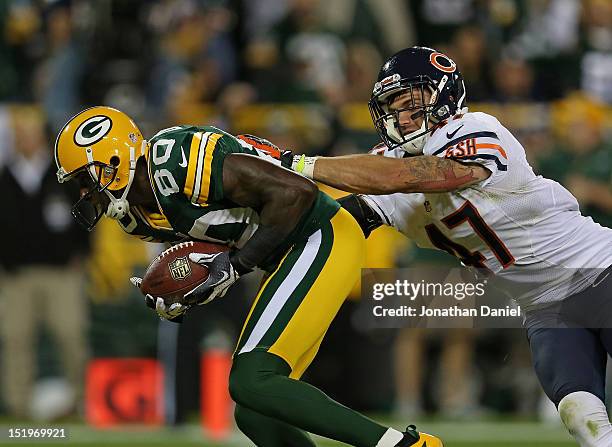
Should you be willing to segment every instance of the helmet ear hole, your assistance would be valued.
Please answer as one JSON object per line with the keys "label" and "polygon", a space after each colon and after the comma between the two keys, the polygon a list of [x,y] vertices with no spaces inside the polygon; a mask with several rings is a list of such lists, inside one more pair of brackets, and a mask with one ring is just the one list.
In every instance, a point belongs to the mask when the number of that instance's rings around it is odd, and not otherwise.
{"label": "helmet ear hole", "polygon": [[117,156],[115,155],[110,158],[110,164],[115,167],[117,167],[120,163],[120,158]]}

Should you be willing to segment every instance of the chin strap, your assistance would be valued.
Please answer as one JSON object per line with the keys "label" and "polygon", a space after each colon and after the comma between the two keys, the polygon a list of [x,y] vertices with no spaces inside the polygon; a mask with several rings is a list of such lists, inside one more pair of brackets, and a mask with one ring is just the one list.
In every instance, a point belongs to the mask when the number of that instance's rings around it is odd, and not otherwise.
{"label": "chin strap", "polygon": [[108,190],[107,194],[111,200],[105,213],[107,217],[117,220],[123,219],[127,214],[129,210],[129,202],[123,196],[118,199],[113,196]]}
{"label": "chin strap", "polygon": [[[121,220],[128,214],[130,206],[127,197],[133,182],[137,163],[137,159],[135,155],[135,147],[130,147],[130,165],[128,177],[128,182],[120,198],[116,198],[107,188],[105,191],[110,200],[108,207],[105,213],[107,217],[117,220]],[[141,146],[139,157],[145,154],[144,153],[146,148],[146,140],[143,140]]]}
{"label": "chin strap", "polygon": [[407,142],[403,143],[400,147],[406,152],[411,155],[420,155],[423,153],[423,149],[429,137],[429,133],[430,131],[427,127],[427,121],[429,120],[424,119],[420,129],[415,132],[420,132],[420,136],[412,139]]}

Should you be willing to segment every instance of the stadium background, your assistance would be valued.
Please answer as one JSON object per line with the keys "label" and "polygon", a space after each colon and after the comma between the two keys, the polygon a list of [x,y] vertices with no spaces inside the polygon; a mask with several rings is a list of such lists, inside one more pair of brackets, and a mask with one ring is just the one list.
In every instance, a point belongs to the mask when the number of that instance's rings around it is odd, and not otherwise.
{"label": "stadium background", "polygon": [[[612,226],[612,5],[606,0],[150,0],[1,0],[0,5],[0,183],[2,187],[0,313],[2,328],[0,419],[1,428],[47,424],[70,426],[70,445],[206,444],[199,423],[199,358],[211,348],[230,350],[258,280],[246,278],[229,296],[199,310],[180,328],[158,322],[126,279],[142,271],[158,248],[128,238],[111,222],[101,222],[89,237],[65,222],[66,197],[44,195],[54,187],[35,178],[53,175],[50,156],[55,135],[68,118],[84,107],[101,104],[115,106],[132,116],[149,138],[158,129],[180,123],[213,124],[234,133],[253,133],[299,153],[333,155],[366,151],[378,142],[366,106],[380,63],[397,49],[416,44],[432,46],[452,56],[465,76],[470,110],[494,114],[520,138],[536,171],[565,185],[580,201],[582,210],[604,225]],[[364,332],[351,321],[357,291],[339,315],[306,378],[346,404],[393,421],[399,426],[416,420],[454,445],[571,445],[542,394],[531,369],[524,333],[519,330],[413,330]],[[98,358],[137,358],[163,359],[167,371],[163,429],[134,424],[102,432],[84,423],[83,391],[87,362]],[[378,230],[369,242],[368,267],[450,264],[454,260],[418,250],[392,230]],[[17,358],[27,352],[36,352],[26,372],[10,371]],[[60,282],[76,286],[80,305],[65,301]],[[17,382],[21,404],[9,404],[7,387],[14,390]],[[21,336],[26,319],[37,335],[29,340]],[[243,445],[245,439],[233,433],[228,445]],[[28,290],[13,283],[17,271],[22,275]],[[41,320],[56,309],[52,324],[44,325]],[[23,377],[33,376],[31,387]]]}

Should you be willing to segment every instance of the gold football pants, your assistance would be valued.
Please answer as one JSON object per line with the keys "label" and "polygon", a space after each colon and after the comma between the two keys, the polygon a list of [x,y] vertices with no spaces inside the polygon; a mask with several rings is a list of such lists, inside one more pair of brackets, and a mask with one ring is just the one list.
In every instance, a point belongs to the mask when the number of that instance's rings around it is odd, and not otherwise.
{"label": "gold football pants", "polygon": [[236,350],[235,355],[257,350],[270,352],[282,358],[291,368],[290,378],[300,378],[315,357],[324,336],[332,321],[360,275],[364,255],[365,239],[359,226],[348,212],[341,208],[331,220],[322,224],[320,229],[311,235],[308,239],[294,245],[260,289],[245,322]]}

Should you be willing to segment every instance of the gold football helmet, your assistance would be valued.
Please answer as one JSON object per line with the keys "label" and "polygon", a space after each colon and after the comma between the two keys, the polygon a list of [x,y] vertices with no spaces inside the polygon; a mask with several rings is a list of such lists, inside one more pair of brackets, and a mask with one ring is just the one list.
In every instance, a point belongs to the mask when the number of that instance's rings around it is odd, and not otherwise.
{"label": "gold football helmet", "polygon": [[97,106],[85,110],[70,119],[58,135],[55,145],[55,160],[58,168],[57,176],[60,183],[72,180],[78,181],[81,191],[86,190],[72,208],[72,214],[78,222],[90,231],[104,214],[115,219],[122,219],[130,211],[127,196],[133,181],[137,159],[144,154],[147,142],[134,122],[124,113],[116,109],[103,106]]}

